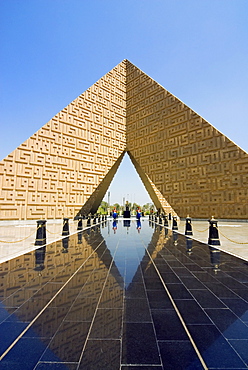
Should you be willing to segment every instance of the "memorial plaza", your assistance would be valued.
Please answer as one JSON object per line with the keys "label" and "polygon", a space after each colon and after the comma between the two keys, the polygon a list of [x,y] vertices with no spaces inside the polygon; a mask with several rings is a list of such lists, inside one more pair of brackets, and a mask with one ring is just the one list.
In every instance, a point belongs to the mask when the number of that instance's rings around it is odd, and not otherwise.
{"label": "memorial plaza", "polygon": [[[145,370],[248,369],[248,154],[190,108],[128,60],[124,60],[62,110],[5,158],[0,163],[0,369],[23,370],[80,370]],[[100,204],[125,154],[129,156],[154,205],[152,215],[140,219],[127,213],[117,218],[97,215]]]}

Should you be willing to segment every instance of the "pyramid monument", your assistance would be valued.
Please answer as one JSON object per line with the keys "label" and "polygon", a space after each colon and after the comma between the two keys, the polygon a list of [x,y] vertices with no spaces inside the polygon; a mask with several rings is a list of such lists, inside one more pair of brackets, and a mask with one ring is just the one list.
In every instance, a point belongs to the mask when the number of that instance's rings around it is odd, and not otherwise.
{"label": "pyramid monument", "polygon": [[128,153],[156,208],[167,213],[170,212],[181,217],[208,218],[212,216],[223,219],[248,219],[248,154],[176,97],[134,65],[129,60],[124,60],[57,114],[35,133],[0,162],[0,220],[27,220],[44,218],[51,219],[76,216],[96,212],[126,152]]}

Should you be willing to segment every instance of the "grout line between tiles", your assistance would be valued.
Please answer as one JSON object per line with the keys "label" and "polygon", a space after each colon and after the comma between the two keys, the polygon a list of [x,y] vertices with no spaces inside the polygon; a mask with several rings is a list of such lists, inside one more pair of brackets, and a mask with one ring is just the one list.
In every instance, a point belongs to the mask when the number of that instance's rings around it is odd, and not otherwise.
{"label": "grout line between tiles", "polygon": [[146,248],[146,250],[153,265],[160,279],[169,298],[180,320],[183,326],[185,331],[188,336],[191,343],[201,363],[204,369],[204,370],[208,370],[208,368],[199,351],[188,329],[177,307],[165,283],[164,282],[162,277],[150,254],[148,250]]}
{"label": "grout line between tiles", "polygon": [[57,292],[53,297],[43,308],[39,313],[27,326],[21,333],[11,344],[0,357],[0,362],[14,346],[23,336],[34,323],[40,316],[45,310],[53,301],[65,287],[72,279],[77,273],[85,264],[87,261],[95,252],[101,245],[104,241],[103,239],[99,244],[97,248],[91,253],[83,263],[71,276],[66,282]]}
{"label": "grout line between tiles", "polygon": [[85,349],[91,332],[95,319],[97,311],[98,308],[102,297],[104,288],[105,288],[108,277],[110,273],[111,268],[113,264],[115,255],[118,248],[119,242],[118,242],[116,247],[115,252],[112,258],[111,264],[110,264],[106,278],[104,284],[103,284],[101,293],[99,297],[95,311],[89,328],[88,333],[85,340],[84,345],[82,349],[81,355],[80,355],[77,368],[78,369],[82,360]]}

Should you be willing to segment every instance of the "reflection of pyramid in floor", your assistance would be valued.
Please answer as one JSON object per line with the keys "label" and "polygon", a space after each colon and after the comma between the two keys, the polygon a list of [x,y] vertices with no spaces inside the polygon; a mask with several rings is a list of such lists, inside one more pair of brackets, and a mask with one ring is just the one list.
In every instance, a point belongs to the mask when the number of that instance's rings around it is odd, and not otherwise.
{"label": "reflection of pyramid in floor", "polygon": [[28,219],[70,217],[76,216],[80,210],[84,213],[96,211],[118,167],[126,150],[157,208],[164,208],[167,201],[179,216],[185,216],[189,213],[193,217],[210,217],[213,213],[216,217],[227,218],[248,218],[248,170],[248,155],[191,109],[128,61],[124,60],[55,116],[0,163],[0,203],[0,219]]}

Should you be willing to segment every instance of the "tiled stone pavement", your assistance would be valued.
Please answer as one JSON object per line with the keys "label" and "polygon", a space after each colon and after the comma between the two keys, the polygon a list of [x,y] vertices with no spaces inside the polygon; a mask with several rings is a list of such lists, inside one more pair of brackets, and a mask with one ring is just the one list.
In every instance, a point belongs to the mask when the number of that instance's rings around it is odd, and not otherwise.
{"label": "tiled stone pavement", "polygon": [[[220,242],[221,244],[219,248],[224,251],[245,259],[248,260],[248,222],[244,220],[229,221],[219,220],[218,223],[218,227]],[[194,240],[195,239],[208,244],[209,228],[209,222],[206,220],[192,220],[192,227]],[[179,223],[178,231],[183,234],[185,233],[185,221],[181,220]]]}
{"label": "tiled stone pavement", "polygon": [[[31,220],[25,221],[0,221],[0,263],[19,256],[23,254],[34,250],[35,246],[34,245],[36,237],[37,223],[35,220]],[[62,232],[63,220],[56,219],[58,220],[47,220],[46,227],[46,238],[47,244],[61,239]],[[70,234],[76,233],[77,229],[77,222],[69,219],[69,226]],[[86,226],[86,220],[84,220],[84,226]]]}
{"label": "tiled stone pavement", "polygon": [[120,220],[117,225],[117,230],[113,230],[111,221],[102,224],[54,243],[0,264],[1,273],[0,294],[1,301],[0,312],[0,369],[70,369],[152,370],[157,369],[248,369],[248,262],[220,251],[155,224],[143,220],[141,230],[137,230],[135,219],[127,226]]}

